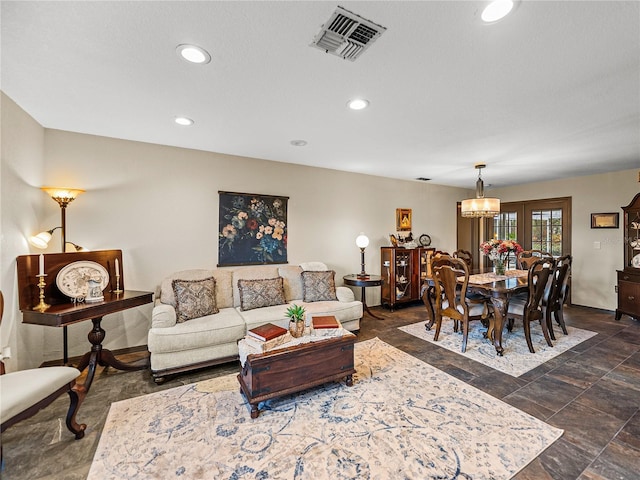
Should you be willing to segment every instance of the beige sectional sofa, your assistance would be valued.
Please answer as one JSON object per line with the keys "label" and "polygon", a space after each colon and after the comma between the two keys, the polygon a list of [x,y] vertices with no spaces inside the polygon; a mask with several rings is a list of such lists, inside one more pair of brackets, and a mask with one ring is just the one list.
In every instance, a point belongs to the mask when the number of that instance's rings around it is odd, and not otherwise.
{"label": "beige sectional sofa", "polygon": [[[178,373],[238,359],[238,341],[244,337],[248,329],[270,322],[286,328],[289,324],[284,312],[292,304],[304,305],[307,313],[307,323],[315,315],[334,315],[348,331],[358,331],[363,312],[362,302],[354,300],[353,292],[348,287],[336,286],[326,279],[335,277],[322,262],[311,262],[295,265],[234,267],[209,270],[199,269],[177,272],[163,280],[157,293],[148,340],[152,375],[157,383],[161,383],[166,375]],[[265,297],[264,292],[252,296],[252,292],[264,284],[282,285],[282,291],[268,296],[275,305],[259,306]],[[218,312],[197,317],[198,308],[202,307],[201,299],[215,291],[215,304],[205,302],[205,309]],[[195,313],[187,310],[187,317],[197,315],[185,321],[185,306],[190,301],[197,303]],[[189,298],[180,287],[201,287]],[[318,278],[323,291],[318,295],[312,282]]]}

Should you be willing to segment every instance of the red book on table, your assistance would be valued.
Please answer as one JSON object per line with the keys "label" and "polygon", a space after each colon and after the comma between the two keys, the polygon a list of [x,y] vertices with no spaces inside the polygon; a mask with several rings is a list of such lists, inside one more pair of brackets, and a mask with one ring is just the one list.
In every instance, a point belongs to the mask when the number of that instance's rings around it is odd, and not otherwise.
{"label": "red book on table", "polygon": [[286,329],[271,323],[267,323],[258,327],[248,330],[247,334],[253,337],[263,341],[267,341],[280,336],[288,332],[288,330]]}
{"label": "red book on table", "polygon": [[339,328],[340,325],[335,316],[313,316],[312,319],[313,329],[326,329]]}

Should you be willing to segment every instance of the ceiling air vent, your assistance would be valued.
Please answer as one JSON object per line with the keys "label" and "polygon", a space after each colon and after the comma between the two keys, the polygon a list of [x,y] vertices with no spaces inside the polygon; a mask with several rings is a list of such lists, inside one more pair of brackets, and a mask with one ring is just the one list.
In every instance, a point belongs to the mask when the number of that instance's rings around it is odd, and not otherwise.
{"label": "ceiling air vent", "polygon": [[354,62],[386,29],[386,28],[365,19],[339,6],[338,6],[327,22],[322,26],[320,31],[315,37],[311,45],[332,54]]}

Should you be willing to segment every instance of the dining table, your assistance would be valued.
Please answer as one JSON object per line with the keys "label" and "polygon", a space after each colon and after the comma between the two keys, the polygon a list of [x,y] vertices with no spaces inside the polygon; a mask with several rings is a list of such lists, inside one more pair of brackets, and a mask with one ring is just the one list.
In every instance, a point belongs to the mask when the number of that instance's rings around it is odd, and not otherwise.
{"label": "dining table", "polygon": [[[528,290],[528,271],[515,269],[506,271],[504,275],[499,275],[491,271],[483,270],[473,271],[469,278],[466,296],[480,294],[490,299],[493,307],[493,314],[490,319],[487,335],[494,345],[498,356],[503,356],[502,335],[503,329],[507,315],[508,307],[510,298],[517,294]],[[426,307],[428,320],[425,328],[430,331],[435,321],[434,301],[435,289],[432,277],[427,277],[422,287],[422,299]],[[458,277],[459,284],[463,282],[464,277]]]}

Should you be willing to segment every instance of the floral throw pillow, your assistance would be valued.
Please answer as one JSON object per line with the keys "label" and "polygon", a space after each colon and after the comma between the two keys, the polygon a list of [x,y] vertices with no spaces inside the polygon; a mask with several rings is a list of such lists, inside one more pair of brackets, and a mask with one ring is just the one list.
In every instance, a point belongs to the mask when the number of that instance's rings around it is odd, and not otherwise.
{"label": "floral throw pillow", "polygon": [[238,287],[240,295],[240,302],[241,310],[245,311],[263,307],[285,304],[286,303],[284,290],[283,277],[268,279],[242,279],[238,280]]}
{"label": "floral throw pillow", "polygon": [[215,279],[211,277],[199,280],[184,280],[176,279],[172,281],[172,286],[176,301],[176,308],[177,322],[182,323],[191,319],[218,313],[215,296]]}
{"label": "floral throw pillow", "polygon": [[306,302],[329,301],[337,301],[334,276],[335,278],[335,271],[330,270],[328,271],[304,271],[301,273],[303,282],[303,301]]}

